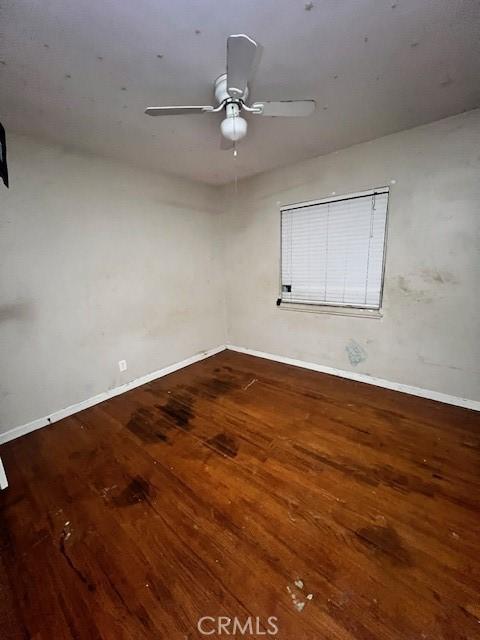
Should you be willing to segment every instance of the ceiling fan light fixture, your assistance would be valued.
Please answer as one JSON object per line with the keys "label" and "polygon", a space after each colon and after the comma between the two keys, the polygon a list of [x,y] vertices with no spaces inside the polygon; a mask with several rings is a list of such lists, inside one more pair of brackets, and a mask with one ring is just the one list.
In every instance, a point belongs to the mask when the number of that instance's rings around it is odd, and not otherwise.
{"label": "ceiling fan light fixture", "polygon": [[244,138],[247,132],[247,121],[239,115],[239,107],[234,103],[227,104],[226,109],[227,116],[221,123],[221,132],[224,137],[233,142],[236,142]]}
{"label": "ceiling fan light fixture", "polygon": [[234,142],[238,141],[245,137],[247,130],[247,121],[243,118],[239,116],[232,117],[228,117],[223,120],[221,124],[221,131],[223,136],[228,139]]}
{"label": "ceiling fan light fixture", "polygon": [[246,101],[249,96],[249,84],[257,67],[262,47],[246,34],[235,34],[227,37],[227,72],[217,77],[214,83],[214,105],[193,105],[148,107],[145,112],[148,116],[171,116],[188,115],[209,113],[216,114],[224,110],[226,117],[221,123],[221,132],[223,137],[220,145],[220,149],[230,149],[247,135],[248,123],[240,114],[243,110],[255,117],[259,116],[282,117],[295,117],[311,115],[315,109],[315,100],[305,100],[262,101],[253,103],[249,106]]}

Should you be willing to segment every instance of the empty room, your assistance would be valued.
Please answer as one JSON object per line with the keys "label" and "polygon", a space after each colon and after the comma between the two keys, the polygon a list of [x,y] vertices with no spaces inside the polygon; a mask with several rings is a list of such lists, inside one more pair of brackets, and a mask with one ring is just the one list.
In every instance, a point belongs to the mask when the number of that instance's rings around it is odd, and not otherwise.
{"label": "empty room", "polygon": [[0,640],[198,640],[204,638],[277,638],[281,640],[479,640],[480,632],[480,0],[139,0],[135,2],[80,0],[2,0],[0,12]]}

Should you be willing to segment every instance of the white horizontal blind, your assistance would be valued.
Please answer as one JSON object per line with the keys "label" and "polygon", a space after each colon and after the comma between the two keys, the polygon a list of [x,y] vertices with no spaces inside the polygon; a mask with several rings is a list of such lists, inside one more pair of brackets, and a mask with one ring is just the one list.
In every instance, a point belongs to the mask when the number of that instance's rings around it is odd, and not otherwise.
{"label": "white horizontal blind", "polygon": [[361,307],[374,309],[380,307],[383,271],[384,248],[388,192],[372,193],[329,202],[282,210],[281,217],[281,243],[282,248],[281,265],[282,301],[287,302]]}

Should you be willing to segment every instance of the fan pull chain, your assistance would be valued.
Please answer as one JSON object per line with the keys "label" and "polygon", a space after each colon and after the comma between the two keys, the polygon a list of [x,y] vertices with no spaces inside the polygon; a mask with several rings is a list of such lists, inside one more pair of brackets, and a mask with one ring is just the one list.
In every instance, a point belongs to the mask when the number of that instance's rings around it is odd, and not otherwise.
{"label": "fan pull chain", "polygon": [[[235,162],[234,165],[234,189],[235,197],[238,193],[238,177],[237,166]],[[234,159],[237,159],[238,153],[237,146],[236,148],[236,143],[234,140],[233,147],[233,155]]]}

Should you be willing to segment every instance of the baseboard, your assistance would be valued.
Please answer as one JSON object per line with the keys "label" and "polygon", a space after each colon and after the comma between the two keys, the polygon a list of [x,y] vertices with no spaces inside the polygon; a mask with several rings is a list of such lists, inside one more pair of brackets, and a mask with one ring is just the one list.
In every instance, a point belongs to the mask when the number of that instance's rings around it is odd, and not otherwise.
{"label": "baseboard", "polygon": [[381,387],[449,404],[478,411],[480,411],[480,402],[450,395],[435,391],[390,381],[365,374],[342,370],[331,367],[274,354],[267,353],[248,348],[231,345],[226,345],[226,349],[303,368]]}
{"label": "baseboard", "polygon": [[8,487],[8,483],[6,475],[2,461],[0,460],[0,490],[6,489]]}
{"label": "baseboard", "polygon": [[[153,372],[110,390],[60,410],[56,411],[49,415],[10,429],[0,435],[0,445],[38,429],[46,426],[116,396],[214,355],[226,349],[311,370],[365,383],[469,409],[480,411],[480,402],[473,400],[454,396],[431,390],[390,381],[360,373],[342,370],[327,366],[238,346],[228,344],[219,346],[196,354],[182,361]],[[0,459],[0,485],[6,479]]]}
{"label": "baseboard", "polygon": [[168,366],[131,381],[125,384],[54,412],[46,416],[13,428],[5,432],[0,434],[0,445],[65,418],[78,412],[100,403],[106,400],[181,369],[225,350],[225,344],[199,353],[179,362]]}

